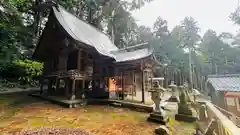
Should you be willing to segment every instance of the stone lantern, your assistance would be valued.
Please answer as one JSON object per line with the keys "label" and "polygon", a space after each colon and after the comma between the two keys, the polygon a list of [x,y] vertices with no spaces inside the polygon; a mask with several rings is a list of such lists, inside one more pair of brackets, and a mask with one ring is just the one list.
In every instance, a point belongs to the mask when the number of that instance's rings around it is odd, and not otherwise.
{"label": "stone lantern", "polygon": [[179,99],[177,97],[177,92],[176,94],[177,90],[176,92],[177,87],[174,83],[174,81],[171,81],[171,84],[169,86],[171,89],[171,97],[166,101],[171,102],[179,102]]}
{"label": "stone lantern", "polygon": [[191,102],[191,100],[189,96],[189,86],[187,82],[184,82],[183,87],[182,85],[182,90],[184,90],[186,95],[186,98],[188,102]]}
{"label": "stone lantern", "polygon": [[151,121],[163,124],[164,126],[167,123],[168,119],[168,117],[166,117],[161,107],[160,106],[161,98],[165,89],[159,86],[160,85],[154,85],[153,83],[153,86],[151,90],[148,91],[151,92],[151,98],[154,102],[155,107],[153,111],[148,118],[149,121]]}
{"label": "stone lantern", "polygon": [[175,119],[179,121],[191,122],[195,122],[197,119],[194,115],[193,117],[193,113],[191,107],[191,106],[187,100],[186,87],[182,86],[179,86],[180,91],[180,95],[179,96],[180,102],[178,104],[178,112],[175,116]]}

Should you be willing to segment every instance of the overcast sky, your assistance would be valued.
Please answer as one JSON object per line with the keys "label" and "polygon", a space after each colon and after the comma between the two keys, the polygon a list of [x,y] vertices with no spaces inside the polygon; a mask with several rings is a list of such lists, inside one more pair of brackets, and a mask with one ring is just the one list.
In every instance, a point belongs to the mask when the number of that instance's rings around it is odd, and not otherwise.
{"label": "overcast sky", "polygon": [[180,24],[180,20],[181,21],[187,16],[192,16],[197,22],[198,20],[198,24],[201,29],[201,34],[203,34],[206,30],[211,28],[211,29],[215,30],[218,34],[222,32],[229,32],[235,35],[237,31],[240,27],[235,25],[230,21],[229,16],[236,8],[238,3],[238,0],[154,0],[154,1],[150,3],[143,7],[139,10],[132,12],[132,15],[138,20],[138,24],[147,26],[152,27],[157,17],[160,16],[164,19],[168,21],[168,25],[170,30],[176,25]]}

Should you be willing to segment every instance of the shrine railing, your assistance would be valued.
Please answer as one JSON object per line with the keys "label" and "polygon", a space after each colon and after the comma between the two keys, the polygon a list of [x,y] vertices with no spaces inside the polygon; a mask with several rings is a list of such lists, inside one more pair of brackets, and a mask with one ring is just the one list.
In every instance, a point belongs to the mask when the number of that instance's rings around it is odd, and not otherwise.
{"label": "shrine railing", "polygon": [[[239,135],[240,133],[240,129],[237,125],[235,119],[233,121],[233,113],[232,115],[229,111],[229,117],[225,116],[227,115],[221,112],[224,110],[221,110],[215,105],[210,102],[211,101],[206,100],[205,101],[201,101],[201,104],[205,104],[206,105],[207,119],[204,123],[207,128],[205,130],[205,134],[208,135],[207,133],[206,133],[209,128],[211,131],[210,127],[213,127],[212,132],[213,130],[213,134],[218,135]],[[213,120],[216,123],[214,124],[213,125]],[[231,118],[230,116],[231,114]],[[236,118],[235,116],[234,118]]]}
{"label": "shrine railing", "polygon": [[227,111],[224,109],[216,105],[215,106],[216,108],[229,119],[236,125],[238,125],[236,126],[240,128],[240,117],[239,117],[232,113],[228,111]]}
{"label": "shrine railing", "polygon": [[44,76],[49,77],[61,77],[59,78],[64,77],[62,78],[67,77],[72,77],[77,78],[90,77],[93,75],[88,73],[89,72],[81,72],[77,70],[69,70],[67,71],[57,71],[49,73]]}
{"label": "shrine railing", "polygon": [[205,102],[207,108],[208,120],[209,121],[214,120],[212,119],[216,120],[216,124],[217,124],[215,129],[214,131],[216,135],[239,135],[240,131],[240,128],[237,127],[235,123],[225,116],[219,109],[215,107],[215,105],[208,101]]}

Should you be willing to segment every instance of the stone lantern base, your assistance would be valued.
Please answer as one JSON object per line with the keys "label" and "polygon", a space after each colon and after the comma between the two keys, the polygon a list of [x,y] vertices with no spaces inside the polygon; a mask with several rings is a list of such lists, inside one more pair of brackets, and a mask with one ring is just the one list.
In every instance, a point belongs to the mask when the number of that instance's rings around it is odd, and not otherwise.
{"label": "stone lantern base", "polygon": [[164,116],[161,112],[152,112],[148,118],[148,122],[149,121],[157,123],[164,125],[166,125],[168,123],[169,119],[169,117],[168,116]]}
{"label": "stone lantern base", "polygon": [[176,114],[175,116],[175,120],[180,121],[192,123],[190,122],[194,122],[198,120],[198,118],[190,115],[180,114]]}
{"label": "stone lantern base", "polygon": [[179,107],[178,110],[178,114],[175,115],[175,120],[179,121],[190,122],[195,122],[198,118],[193,116],[192,110],[188,107],[189,106],[179,104],[178,107]]}
{"label": "stone lantern base", "polygon": [[177,97],[177,96],[172,96],[166,101],[171,102],[177,102],[178,104],[179,100]]}

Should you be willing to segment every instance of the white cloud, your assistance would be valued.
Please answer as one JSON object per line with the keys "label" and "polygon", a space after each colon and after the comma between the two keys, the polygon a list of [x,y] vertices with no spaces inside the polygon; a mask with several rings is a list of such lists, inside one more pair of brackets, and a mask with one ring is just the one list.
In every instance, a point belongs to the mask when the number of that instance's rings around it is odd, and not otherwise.
{"label": "white cloud", "polygon": [[175,25],[176,25],[180,24],[180,20],[181,21],[187,16],[191,16],[197,21],[198,21],[199,26],[201,29],[201,34],[203,34],[207,29],[211,29],[215,30],[218,34],[222,32],[229,32],[235,34],[240,27],[239,27],[235,25],[230,21],[229,16],[235,9],[237,5],[237,0],[155,0],[139,10],[132,12],[133,16],[138,20],[138,24],[143,25],[145,25],[151,27],[158,16],[160,16],[164,19],[168,21],[168,25],[171,30]]}

